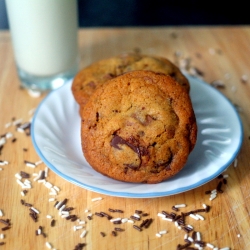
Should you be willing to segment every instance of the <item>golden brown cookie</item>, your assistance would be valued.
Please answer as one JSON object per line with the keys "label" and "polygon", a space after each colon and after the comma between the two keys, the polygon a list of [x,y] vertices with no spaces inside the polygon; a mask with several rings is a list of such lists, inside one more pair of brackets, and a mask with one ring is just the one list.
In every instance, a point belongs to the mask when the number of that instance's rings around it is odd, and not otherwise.
{"label": "golden brown cookie", "polygon": [[150,183],[157,183],[172,177],[184,167],[190,153],[195,146],[197,134],[197,129],[196,120],[189,94],[185,89],[172,78],[165,74],[148,71],[131,71],[108,81],[94,92],[85,106],[82,111],[81,137],[83,153],[86,159],[95,170],[114,179],[127,182]]}
{"label": "golden brown cookie", "polygon": [[98,61],[83,69],[76,75],[73,81],[72,86],[72,92],[75,99],[80,106],[86,104],[89,98],[97,88],[103,84],[108,80],[124,73],[129,72],[135,70],[149,70],[160,73],[163,73],[171,76],[181,85],[189,92],[190,87],[187,79],[181,72],[178,67],[171,62],[167,59],[162,57],[147,55],[142,55],[135,53],[125,53],[118,56]]}

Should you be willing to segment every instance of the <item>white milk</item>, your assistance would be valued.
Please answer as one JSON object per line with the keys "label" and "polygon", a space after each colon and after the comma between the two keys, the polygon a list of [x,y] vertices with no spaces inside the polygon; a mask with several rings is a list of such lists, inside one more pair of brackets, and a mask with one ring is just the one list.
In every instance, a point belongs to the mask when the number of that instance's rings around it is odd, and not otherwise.
{"label": "white milk", "polygon": [[66,71],[74,65],[76,64],[78,51],[77,40],[77,30],[78,26],[77,19],[77,8],[75,0],[6,0],[9,21],[15,57],[17,67],[29,74],[40,76],[47,76]]}

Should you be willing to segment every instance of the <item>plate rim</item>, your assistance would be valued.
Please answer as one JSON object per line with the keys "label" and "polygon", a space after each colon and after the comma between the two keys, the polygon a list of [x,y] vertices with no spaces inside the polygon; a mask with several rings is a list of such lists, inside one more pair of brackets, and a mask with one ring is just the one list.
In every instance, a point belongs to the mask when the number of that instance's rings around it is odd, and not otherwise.
{"label": "plate rim", "polygon": [[[240,116],[232,102],[223,94],[215,88],[207,83],[203,80],[193,76],[185,74],[189,81],[198,81],[202,84],[219,94],[221,98],[229,104],[236,115],[239,126],[240,132],[239,144],[238,144],[236,149],[226,163],[219,168],[214,174],[195,183],[187,187],[183,187],[168,191],[158,192],[141,193],[121,192],[117,192],[106,190],[102,188],[92,186],[79,181],[63,173],[59,170],[46,158],[37,144],[35,137],[35,129],[33,125],[35,121],[40,109],[49,97],[54,94],[61,89],[72,83],[72,78],[66,83],[62,86],[57,89],[53,90],[47,94],[45,98],[40,102],[35,111],[31,124],[31,136],[33,145],[38,155],[45,164],[55,173],[65,180],[74,184],[80,187],[97,193],[116,197],[131,198],[154,198],[174,195],[195,189],[207,183],[215,178],[229,167],[234,160],[238,154],[242,146],[244,135],[243,125]],[[143,185],[158,185],[156,184],[140,184]]]}

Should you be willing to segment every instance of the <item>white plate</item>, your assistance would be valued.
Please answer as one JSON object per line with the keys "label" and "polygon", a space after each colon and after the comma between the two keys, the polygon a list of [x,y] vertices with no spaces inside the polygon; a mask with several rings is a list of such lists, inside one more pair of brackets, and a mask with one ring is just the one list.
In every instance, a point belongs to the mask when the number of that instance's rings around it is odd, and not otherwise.
{"label": "white plate", "polygon": [[135,198],[143,198],[158,197],[172,195],[193,189],[204,184],[218,176],[222,172],[231,164],[239,152],[243,138],[243,131],[241,121],[233,105],[217,90],[201,80],[188,76],[191,87],[190,93],[198,125],[198,138],[196,146],[190,155],[186,166],[175,176],[159,184],[141,184],[120,182],[104,176],[96,172],[86,161],[82,153],[80,137],[80,118],[78,112],[78,106],[73,97],[71,91],[71,81],[57,90],[51,92],[41,103],[38,107],[34,116],[31,128],[32,141],[38,154],[47,166],[57,174],[66,180],[86,189],[99,193],[113,196]]}

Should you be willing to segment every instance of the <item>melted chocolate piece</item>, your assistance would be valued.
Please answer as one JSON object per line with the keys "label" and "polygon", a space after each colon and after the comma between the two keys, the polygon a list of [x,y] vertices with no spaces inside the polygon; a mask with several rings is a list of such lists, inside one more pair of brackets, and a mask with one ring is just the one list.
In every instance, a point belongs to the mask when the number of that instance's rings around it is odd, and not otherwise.
{"label": "melted chocolate piece", "polygon": [[132,149],[138,156],[140,160],[140,164],[137,166],[136,166],[129,164],[124,164],[125,168],[126,168],[125,172],[127,172],[128,168],[135,170],[137,170],[140,168],[142,161],[141,157],[142,155],[146,155],[148,153],[146,149],[138,145],[138,141],[134,138],[133,137],[129,138],[129,141],[128,141],[117,135],[114,135],[114,136],[111,141],[111,146],[119,150],[121,150],[122,149],[118,146],[123,144],[126,145]]}
{"label": "melted chocolate piece", "polygon": [[138,170],[140,166],[141,165],[137,166],[130,164],[124,164],[125,167],[126,165],[126,169],[129,168],[133,169],[134,170]]}
{"label": "melted chocolate piece", "polygon": [[120,149],[119,144],[122,145],[122,144],[126,145],[131,148],[134,152],[138,154],[139,158],[141,154],[140,155],[140,151],[139,147],[136,146],[131,143],[129,143],[129,142],[125,140],[121,137],[117,135],[114,135],[113,139],[111,141],[111,146],[113,146],[113,147],[118,149],[121,150],[121,147]]}

